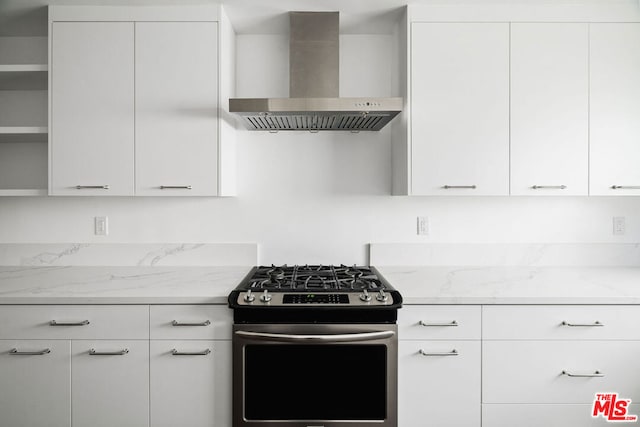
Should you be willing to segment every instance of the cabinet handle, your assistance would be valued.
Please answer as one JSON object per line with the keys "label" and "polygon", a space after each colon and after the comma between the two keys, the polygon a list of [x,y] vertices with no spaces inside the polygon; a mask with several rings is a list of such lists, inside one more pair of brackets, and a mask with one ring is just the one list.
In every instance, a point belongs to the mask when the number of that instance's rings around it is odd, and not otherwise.
{"label": "cabinet handle", "polygon": [[577,327],[602,327],[605,325],[599,321],[595,321],[594,323],[586,324],[574,323],[570,323],[566,321],[562,321],[560,326]]}
{"label": "cabinet handle", "polygon": [[567,188],[567,186],[565,185],[533,185],[531,188],[535,190],[538,189],[560,189],[562,190]]}
{"label": "cabinet handle", "polygon": [[191,190],[192,188],[192,186],[191,185],[181,186],[167,186],[161,185],[160,188],[161,190],[170,189],[184,189]]}
{"label": "cabinet handle", "polygon": [[614,190],[619,189],[640,189],[640,186],[630,186],[618,185],[614,185],[610,188]]}
{"label": "cabinet handle", "polygon": [[172,355],[177,356],[205,356],[210,354],[211,350],[207,348],[205,350],[197,352],[190,352],[178,351],[177,349],[173,349],[171,352]]}
{"label": "cabinet handle", "polygon": [[55,320],[51,320],[49,324],[51,326],[85,326],[90,324],[90,320],[85,320],[77,322],[59,322]]}
{"label": "cabinet handle", "polygon": [[589,377],[587,378],[596,377],[604,377],[604,374],[597,370],[594,373],[590,374],[582,374],[572,373],[568,371],[563,370],[560,375],[564,375],[570,377]]}
{"label": "cabinet handle", "polygon": [[76,185],[75,188],[79,190],[86,189],[100,189],[109,190],[111,186],[107,185]]}
{"label": "cabinet handle", "polygon": [[459,355],[458,350],[454,349],[450,352],[426,352],[425,350],[421,349],[420,348],[419,353],[423,356],[457,356]]}
{"label": "cabinet handle", "polygon": [[48,348],[38,351],[20,351],[16,348],[12,348],[9,352],[10,355],[43,355],[51,353],[51,350]]}
{"label": "cabinet handle", "polygon": [[119,356],[124,355],[129,353],[129,351],[127,348],[117,351],[106,352],[102,351],[97,351],[93,348],[89,350],[89,355],[96,356],[103,356],[101,355],[108,356]]}
{"label": "cabinet handle", "polygon": [[475,189],[478,187],[475,185],[445,185],[441,188],[446,189]]}
{"label": "cabinet handle", "polygon": [[208,326],[211,324],[210,320],[206,320],[203,322],[196,322],[192,323],[186,322],[178,322],[177,320],[173,320],[171,324],[173,325],[171,326]]}
{"label": "cabinet handle", "polygon": [[426,327],[455,327],[459,326],[458,322],[455,320],[451,321],[453,322],[445,323],[431,323],[420,320],[419,325]]}

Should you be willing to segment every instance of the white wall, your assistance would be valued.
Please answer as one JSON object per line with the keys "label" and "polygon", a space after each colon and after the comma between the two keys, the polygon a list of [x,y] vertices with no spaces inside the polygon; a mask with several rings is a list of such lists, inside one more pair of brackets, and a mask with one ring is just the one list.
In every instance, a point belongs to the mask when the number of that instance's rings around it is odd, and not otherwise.
{"label": "white wall", "polygon": [[[390,196],[390,131],[388,127],[378,133],[284,133],[274,134],[243,131],[238,134],[238,198],[82,198],[56,197],[0,199],[0,243],[105,242],[111,243],[220,242],[258,242],[260,263],[367,263],[367,242],[467,242],[536,243],[640,242],[640,198],[566,197],[479,197],[459,198]],[[238,96],[288,96],[288,44],[285,36],[239,35],[238,40]],[[375,96],[394,95],[391,88],[391,57],[392,41],[389,36],[350,36],[341,37],[341,96]],[[109,215],[110,233],[107,237],[93,235],[93,216]],[[626,216],[628,232],[623,236],[612,235],[612,216]],[[430,217],[431,235],[416,236],[417,215]]]}

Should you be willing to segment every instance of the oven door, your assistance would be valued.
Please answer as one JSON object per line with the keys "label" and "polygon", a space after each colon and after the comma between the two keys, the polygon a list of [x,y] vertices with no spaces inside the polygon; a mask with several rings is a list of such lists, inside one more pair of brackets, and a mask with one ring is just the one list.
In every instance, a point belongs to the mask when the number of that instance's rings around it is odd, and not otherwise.
{"label": "oven door", "polygon": [[295,427],[397,427],[397,326],[393,324],[306,324],[238,324],[234,326],[233,345],[233,427],[264,427],[267,423]]}

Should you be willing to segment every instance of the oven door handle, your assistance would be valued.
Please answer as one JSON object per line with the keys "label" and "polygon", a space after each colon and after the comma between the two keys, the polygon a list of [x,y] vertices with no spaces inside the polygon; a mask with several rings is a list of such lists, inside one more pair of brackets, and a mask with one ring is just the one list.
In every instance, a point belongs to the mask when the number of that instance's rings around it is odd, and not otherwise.
{"label": "oven door handle", "polygon": [[243,331],[236,331],[235,334],[244,338],[248,338],[257,340],[281,342],[294,342],[317,343],[349,342],[364,341],[369,341],[392,338],[395,334],[395,331],[381,331],[360,333],[338,334],[316,335],[288,334],[283,334]]}

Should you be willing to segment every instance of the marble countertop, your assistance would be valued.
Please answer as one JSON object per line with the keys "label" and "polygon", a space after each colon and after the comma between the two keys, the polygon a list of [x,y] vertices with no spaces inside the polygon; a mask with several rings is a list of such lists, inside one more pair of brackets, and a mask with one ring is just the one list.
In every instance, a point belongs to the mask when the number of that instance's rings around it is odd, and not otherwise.
{"label": "marble countertop", "polygon": [[382,275],[403,295],[405,304],[640,304],[640,267],[539,267],[513,266],[491,267],[474,266],[470,267],[460,266],[450,267],[395,266],[378,268]]}
{"label": "marble countertop", "polygon": [[226,304],[228,294],[236,287],[249,271],[251,267],[158,267],[142,267],[138,266],[120,267],[104,266],[98,267],[78,266],[20,267],[0,267],[0,304],[202,304]]}
{"label": "marble countertop", "polygon": [[[480,267],[394,266],[377,268],[384,277],[403,294],[405,304],[640,304],[640,267]],[[226,304],[229,292],[236,287],[249,271],[251,267],[186,267],[135,266],[123,267],[57,266],[41,267],[19,266],[15,267],[0,267],[0,304]]]}

